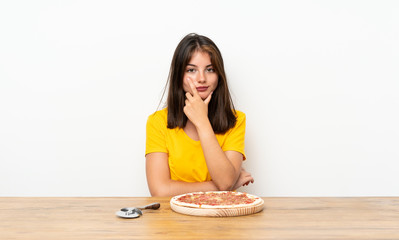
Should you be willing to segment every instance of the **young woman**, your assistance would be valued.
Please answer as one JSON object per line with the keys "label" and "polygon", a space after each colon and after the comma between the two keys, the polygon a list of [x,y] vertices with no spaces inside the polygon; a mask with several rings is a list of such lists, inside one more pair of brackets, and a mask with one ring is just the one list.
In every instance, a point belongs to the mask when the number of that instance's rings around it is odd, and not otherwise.
{"label": "young woman", "polygon": [[234,109],[227,83],[222,56],[214,42],[207,37],[195,34],[189,34],[182,39],[176,49],[172,60],[168,82],[167,107],[149,116],[146,129],[146,166],[147,182],[152,196],[172,196],[189,192],[204,191],[233,190],[253,182],[252,176],[242,168],[242,163],[245,158],[244,146],[245,130],[245,114]]}

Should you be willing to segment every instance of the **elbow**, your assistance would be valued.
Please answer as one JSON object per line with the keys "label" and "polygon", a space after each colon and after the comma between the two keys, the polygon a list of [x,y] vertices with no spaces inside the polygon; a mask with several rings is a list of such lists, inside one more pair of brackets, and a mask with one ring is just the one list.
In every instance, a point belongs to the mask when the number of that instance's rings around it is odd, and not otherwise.
{"label": "elbow", "polygon": [[154,197],[169,197],[169,195],[167,195],[160,193],[153,193],[155,194],[151,193],[151,196]]}
{"label": "elbow", "polygon": [[150,193],[152,197],[169,197],[171,196],[171,192],[168,184],[161,184],[159,183],[155,185],[153,183],[153,185],[149,187]]}
{"label": "elbow", "polygon": [[217,181],[214,181],[214,183],[218,191],[231,191],[235,190],[235,187],[237,179],[234,177],[232,176],[229,178]]}
{"label": "elbow", "polygon": [[154,197],[168,197],[170,196],[169,192],[161,189],[152,189],[151,191],[150,189],[151,196]]}
{"label": "elbow", "polygon": [[218,190],[219,191],[232,191],[234,187],[234,185],[233,184],[223,183],[215,183],[216,187]]}

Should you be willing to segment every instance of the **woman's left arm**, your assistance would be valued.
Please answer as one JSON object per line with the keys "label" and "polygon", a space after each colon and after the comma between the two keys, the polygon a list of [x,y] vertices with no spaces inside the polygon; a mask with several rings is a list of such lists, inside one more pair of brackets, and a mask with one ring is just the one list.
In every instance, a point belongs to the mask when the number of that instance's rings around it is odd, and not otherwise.
{"label": "woman's left arm", "polygon": [[236,151],[228,151],[224,152],[221,148],[212,129],[201,128],[197,128],[201,144],[208,169],[213,181],[219,190],[233,190],[241,171],[241,168],[243,160],[243,155]]}
{"label": "woman's left arm", "polygon": [[232,190],[234,187],[240,175],[243,156],[241,153],[234,151],[228,151],[224,152],[221,148],[218,142],[209,120],[208,117],[208,107],[212,94],[210,94],[204,101],[199,95],[197,90],[191,80],[188,78],[188,82],[191,88],[193,95],[188,92],[186,94],[186,100],[184,110],[184,112],[188,118],[194,125],[196,127],[202,148],[209,172],[212,180],[219,190]]}

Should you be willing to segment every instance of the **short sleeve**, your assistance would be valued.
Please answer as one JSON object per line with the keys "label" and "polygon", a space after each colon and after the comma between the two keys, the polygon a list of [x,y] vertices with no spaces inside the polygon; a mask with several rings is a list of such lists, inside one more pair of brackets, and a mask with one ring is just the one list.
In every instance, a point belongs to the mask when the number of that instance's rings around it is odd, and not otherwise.
{"label": "short sleeve", "polygon": [[226,139],[222,148],[223,151],[235,151],[239,152],[243,154],[243,159],[245,160],[246,159],[245,150],[245,136],[246,118],[245,114],[241,112],[237,111],[237,121],[235,126],[226,133],[227,134]]}
{"label": "short sleeve", "polygon": [[148,117],[146,127],[146,149],[145,154],[147,155],[148,153],[157,152],[166,152],[167,154],[166,137],[166,122],[162,120],[163,119],[159,116],[162,115],[158,112],[156,112]]}

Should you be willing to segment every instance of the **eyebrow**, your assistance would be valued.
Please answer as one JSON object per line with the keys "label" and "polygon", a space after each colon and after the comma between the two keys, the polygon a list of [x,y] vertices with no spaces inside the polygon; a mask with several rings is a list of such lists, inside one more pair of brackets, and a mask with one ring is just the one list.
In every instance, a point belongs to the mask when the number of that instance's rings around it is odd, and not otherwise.
{"label": "eyebrow", "polygon": [[[199,67],[197,65],[191,64],[187,64],[187,66]],[[212,66],[212,64],[211,64],[210,64],[205,67],[207,68]]]}

